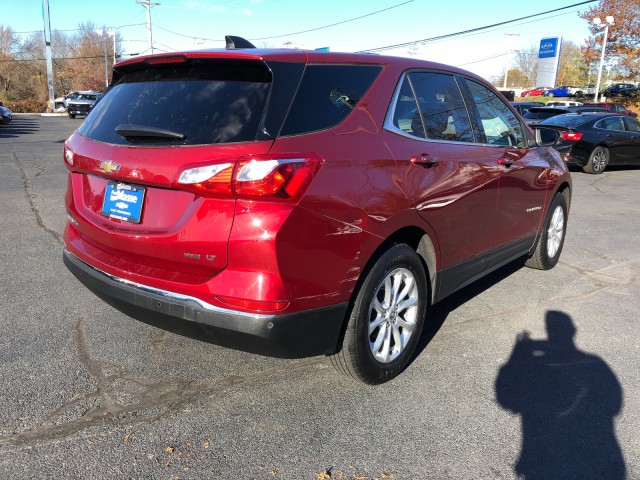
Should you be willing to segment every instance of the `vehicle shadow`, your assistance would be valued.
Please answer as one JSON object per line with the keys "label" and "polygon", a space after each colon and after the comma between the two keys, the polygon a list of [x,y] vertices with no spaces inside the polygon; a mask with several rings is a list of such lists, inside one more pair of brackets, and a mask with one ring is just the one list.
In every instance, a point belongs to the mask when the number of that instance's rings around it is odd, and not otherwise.
{"label": "vehicle shadow", "polygon": [[412,357],[411,363],[415,360],[434,338],[451,312],[455,310],[483,292],[491,288],[521,269],[524,265],[523,260],[517,260],[506,265],[474,282],[468,286],[449,296],[431,307],[424,325],[421,336],[414,353]]}
{"label": "vehicle shadow", "polygon": [[605,361],[595,355],[578,350],[574,342],[576,329],[570,316],[560,311],[547,311],[545,319],[547,339],[532,339],[526,330],[517,336],[510,358],[500,369],[495,385],[496,398],[501,407],[521,417],[522,441],[520,456],[514,467],[515,473],[526,480],[596,479],[623,480],[626,474],[626,466],[615,433],[614,417],[620,413],[623,403],[623,392],[617,377]]}
{"label": "vehicle shadow", "polygon": [[13,120],[10,123],[0,126],[0,139],[5,138],[15,138],[25,134],[35,134],[38,130],[38,125],[37,121],[21,116],[14,116]]}
{"label": "vehicle shadow", "polygon": [[[609,172],[627,171],[631,171],[640,170],[640,165],[607,165],[606,169],[605,169],[604,173]],[[583,172],[582,168],[576,165],[572,164],[566,164],[571,174],[578,174],[591,175]],[[599,175],[593,175],[595,179]]]}

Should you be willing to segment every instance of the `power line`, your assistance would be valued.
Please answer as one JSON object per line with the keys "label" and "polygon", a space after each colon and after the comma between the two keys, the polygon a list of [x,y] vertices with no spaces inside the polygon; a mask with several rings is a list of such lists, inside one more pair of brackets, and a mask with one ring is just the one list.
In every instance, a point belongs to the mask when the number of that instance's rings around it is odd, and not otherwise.
{"label": "power line", "polygon": [[386,11],[405,5],[414,1],[415,0],[409,0],[402,3],[394,5],[390,7],[356,17],[324,26],[291,33],[267,37],[255,38],[249,39],[254,41],[272,39],[279,38],[301,34],[328,28],[350,22],[364,18]]}
{"label": "power line", "polygon": [[[254,38],[250,38],[251,41],[256,41],[279,38],[301,34],[328,28],[347,23],[374,15],[383,12],[411,3],[416,0],[408,0],[401,3],[379,10],[331,24],[296,32],[266,37]],[[169,33],[187,38],[194,38],[207,41],[221,41],[223,40],[183,34],[156,25],[156,28],[158,28]]]}
{"label": "power line", "polygon": [[463,31],[439,36],[392,45],[363,50],[356,53],[369,53],[405,47],[421,43],[427,43],[481,31],[500,26],[544,15],[595,2],[599,0],[588,0],[579,3],[527,16],[514,19]]}

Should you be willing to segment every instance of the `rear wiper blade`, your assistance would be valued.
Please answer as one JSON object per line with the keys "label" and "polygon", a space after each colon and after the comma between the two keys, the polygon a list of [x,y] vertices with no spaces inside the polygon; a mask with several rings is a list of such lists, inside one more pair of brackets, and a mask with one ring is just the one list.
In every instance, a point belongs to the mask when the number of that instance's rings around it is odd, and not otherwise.
{"label": "rear wiper blade", "polygon": [[169,130],[130,124],[124,124],[116,127],[115,132],[121,136],[126,138],[131,137],[139,137],[162,138],[181,140],[186,138],[184,134]]}

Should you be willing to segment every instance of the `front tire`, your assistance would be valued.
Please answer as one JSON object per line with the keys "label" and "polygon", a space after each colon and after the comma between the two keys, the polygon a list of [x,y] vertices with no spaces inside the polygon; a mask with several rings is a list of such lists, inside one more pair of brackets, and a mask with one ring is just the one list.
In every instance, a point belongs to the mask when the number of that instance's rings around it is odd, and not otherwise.
{"label": "front tire", "polygon": [[583,167],[583,172],[591,174],[601,174],[605,169],[609,162],[609,152],[606,148],[598,146],[592,152],[587,163]]}
{"label": "front tire", "polygon": [[75,119],[76,115],[71,113],[68,114],[69,118],[74,119]]}
{"label": "front tire", "polygon": [[525,265],[531,268],[542,270],[547,270],[553,268],[558,262],[563,246],[566,232],[567,220],[567,202],[565,196],[561,193],[557,193],[554,198],[551,204],[545,220],[544,226],[533,253],[526,261]]}
{"label": "front tire", "polygon": [[379,384],[390,380],[403,371],[415,350],[424,322],[429,302],[426,274],[421,258],[412,248],[405,244],[397,244],[382,254],[375,262],[360,286],[350,312],[341,350],[331,357],[334,367],[340,372],[368,384]]}

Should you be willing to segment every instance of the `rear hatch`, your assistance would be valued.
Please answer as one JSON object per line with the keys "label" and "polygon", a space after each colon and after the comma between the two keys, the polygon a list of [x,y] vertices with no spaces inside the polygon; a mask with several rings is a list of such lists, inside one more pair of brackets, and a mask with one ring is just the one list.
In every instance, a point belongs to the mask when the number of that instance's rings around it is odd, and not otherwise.
{"label": "rear hatch", "polygon": [[[153,57],[124,63],[116,67],[112,85],[65,145],[65,159],[71,173],[66,202],[70,217],[67,239],[68,246],[76,255],[104,268],[189,283],[197,283],[223,269],[227,263],[227,245],[233,222],[236,200],[227,190],[234,164],[241,158],[268,153],[280,127],[287,108],[301,74],[304,63],[267,63],[258,57],[232,58],[223,54],[218,58],[204,58],[196,54],[196,58],[179,55]],[[274,86],[274,71],[286,71],[279,89]],[[280,100],[269,110],[269,99],[275,96]],[[207,182],[214,175],[216,182]]]}

